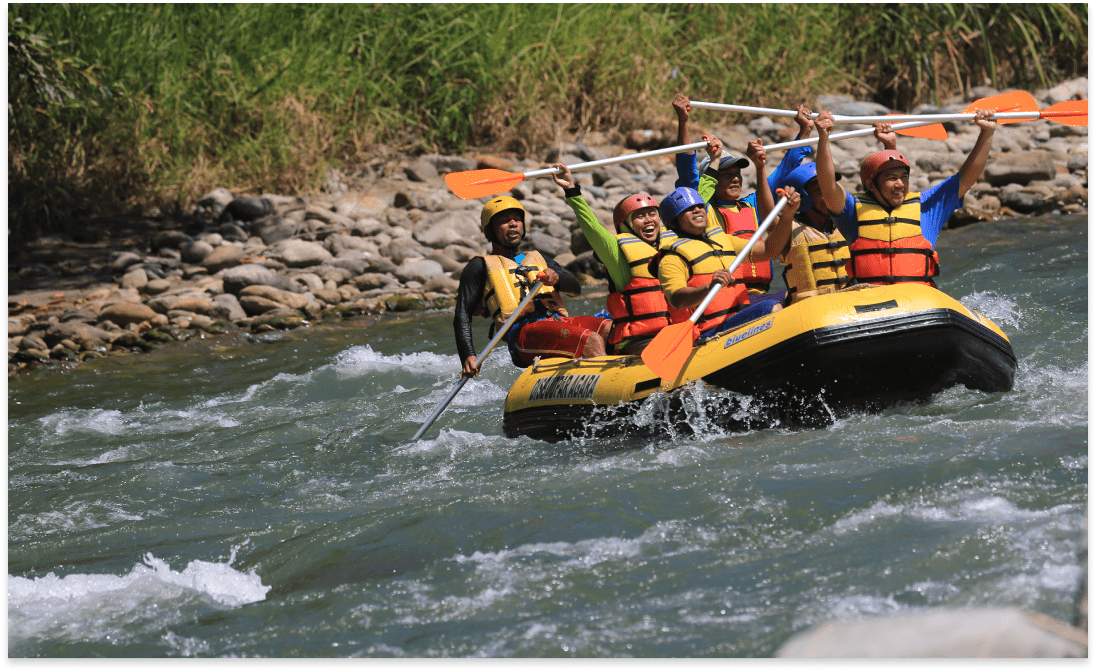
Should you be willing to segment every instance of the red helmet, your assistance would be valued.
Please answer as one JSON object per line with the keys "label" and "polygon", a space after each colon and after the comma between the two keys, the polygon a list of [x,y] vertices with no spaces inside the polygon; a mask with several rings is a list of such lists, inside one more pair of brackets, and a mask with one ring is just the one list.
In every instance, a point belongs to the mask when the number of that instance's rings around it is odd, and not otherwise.
{"label": "red helmet", "polygon": [[627,197],[620,201],[615,208],[613,213],[614,225],[619,233],[621,225],[627,221],[629,215],[638,210],[648,208],[658,208],[659,204],[653,197],[646,193],[638,193]]}
{"label": "red helmet", "polygon": [[861,181],[866,189],[879,174],[887,169],[895,167],[905,167],[909,172],[910,164],[904,155],[895,150],[883,150],[868,155],[862,162],[860,170]]}

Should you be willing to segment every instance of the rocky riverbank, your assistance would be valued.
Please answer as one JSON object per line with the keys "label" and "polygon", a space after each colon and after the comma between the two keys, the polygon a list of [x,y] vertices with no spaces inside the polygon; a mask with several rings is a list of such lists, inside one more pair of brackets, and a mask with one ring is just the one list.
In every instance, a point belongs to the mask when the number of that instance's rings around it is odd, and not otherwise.
{"label": "rocky riverbank", "polygon": [[[165,342],[241,329],[259,332],[302,327],[319,320],[451,306],[463,265],[488,249],[477,220],[484,200],[461,201],[444,185],[444,174],[490,167],[519,172],[542,168],[555,161],[571,164],[674,144],[674,129],[667,128],[591,137],[549,148],[533,159],[487,155],[380,158],[350,175],[331,170],[324,192],[310,196],[234,194],[222,188],[203,195],[176,217],[152,211],[139,218],[121,218],[127,226],[124,237],[88,242],[44,238],[9,256],[9,376],[48,363],[73,363],[113,354],[146,351]],[[1088,129],[1043,120],[999,126],[986,171],[949,222],[951,228],[977,221],[1087,211]],[[522,181],[512,192],[528,209],[526,246],[551,255],[588,284],[605,278],[559,189],[549,178]],[[676,177],[671,155],[575,173],[600,221],[611,226],[613,207],[623,196],[643,190],[659,198],[673,189]],[[973,146],[978,129],[971,123],[949,123],[947,141],[899,137],[899,149],[914,163],[910,189],[920,191],[956,172]],[[792,139],[798,130],[759,116],[747,125],[693,127],[697,140],[702,132],[719,134],[730,151],[743,152],[749,140],[759,136],[768,144]],[[859,159],[878,146],[870,137],[841,140],[833,146],[834,162],[846,189],[858,190]],[[1087,97],[1087,78],[1033,93],[1042,106]],[[879,114],[890,110],[840,97],[822,96],[816,104],[837,114]],[[998,93],[981,87],[941,108],[921,108],[913,113],[961,111],[974,99]],[[771,152],[767,164],[774,169],[784,153]]]}

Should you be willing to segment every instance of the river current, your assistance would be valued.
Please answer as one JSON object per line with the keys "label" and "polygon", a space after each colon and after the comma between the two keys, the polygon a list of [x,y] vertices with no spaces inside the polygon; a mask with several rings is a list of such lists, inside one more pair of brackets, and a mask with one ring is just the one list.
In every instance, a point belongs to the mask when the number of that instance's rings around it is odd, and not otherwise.
{"label": "river current", "polygon": [[[727,432],[701,414],[688,419],[693,431],[633,445],[507,439],[502,430],[502,402],[519,373],[500,347],[420,442],[409,440],[450,388],[459,371],[449,311],[352,327],[306,329],[260,338],[165,348],[149,355],[97,360],[69,372],[40,372],[8,380],[8,655],[21,657],[768,657],[793,635],[829,620],[912,613],[936,607],[1018,606],[1070,622],[1085,567],[1088,466],[1088,242],[1086,217],[1052,217],[968,226],[940,237],[941,289],[992,319],[1009,335],[1019,362],[1013,391],[995,395],[954,387],[923,403],[840,419],[828,428]],[[572,314],[594,313],[604,305],[602,294],[570,303]],[[729,394],[700,385],[689,392],[698,397]],[[477,348],[485,345],[486,324],[477,322]]]}

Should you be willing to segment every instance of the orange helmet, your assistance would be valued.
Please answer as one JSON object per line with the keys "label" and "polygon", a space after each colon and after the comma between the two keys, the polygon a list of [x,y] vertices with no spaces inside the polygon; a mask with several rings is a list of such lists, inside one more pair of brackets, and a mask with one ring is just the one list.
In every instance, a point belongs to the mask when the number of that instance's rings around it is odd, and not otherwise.
{"label": "orange helmet", "polygon": [[640,209],[651,208],[658,208],[659,204],[648,193],[637,193],[622,199],[616,206],[613,213],[614,225],[619,233],[622,223],[629,222],[628,216]]}
{"label": "orange helmet", "polygon": [[894,167],[904,167],[910,172],[910,163],[903,154],[895,150],[883,150],[868,155],[862,162],[860,170],[861,180],[865,188],[873,183],[875,178],[886,169]]}

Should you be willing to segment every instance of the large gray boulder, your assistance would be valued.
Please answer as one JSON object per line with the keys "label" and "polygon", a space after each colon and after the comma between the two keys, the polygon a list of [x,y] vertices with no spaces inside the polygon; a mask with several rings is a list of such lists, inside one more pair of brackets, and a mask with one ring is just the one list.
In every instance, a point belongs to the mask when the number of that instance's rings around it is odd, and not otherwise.
{"label": "large gray boulder", "polygon": [[122,327],[126,327],[130,324],[151,320],[158,314],[150,307],[141,303],[125,302],[119,302],[104,307],[99,314],[100,321],[108,320]]}
{"label": "large gray boulder", "polygon": [[400,280],[406,282],[412,280],[420,282],[424,282],[430,278],[435,276],[444,274],[445,272],[441,264],[436,261],[428,259],[421,259],[414,261],[407,260],[396,269],[395,274]]}
{"label": "large gray boulder", "polygon": [[1024,185],[1036,180],[1052,180],[1057,174],[1054,162],[1051,153],[1043,150],[1031,150],[1033,151],[1004,153],[987,163],[984,175],[986,181],[995,186],[999,186],[1007,184],[1019,184]]}
{"label": "large gray boulder", "polygon": [[289,218],[276,215],[269,215],[252,223],[251,228],[252,232],[263,240],[267,246],[295,236],[302,230],[302,223]]}
{"label": "large gray boulder", "polygon": [[245,319],[247,315],[240,304],[236,296],[229,294],[220,294],[213,297],[208,315],[210,317],[217,320],[230,321]]}
{"label": "large gray boulder", "polygon": [[205,268],[211,273],[216,273],[224,269],[230,268],[241,264],[246,254],[243,248],[237,245],[225,244],[215,248],[198,263]]}
{"label": "large gray boulder", "polygon": [[219,275],[223,283],[224,292],[238,297],[243,288],[252,285],[265,285],[293,292],[300,292],[301,288],[298,284],[287,277],[270,269],[258,264],[245,264],[222,271]]}
{"label": "large gray boulder", "polygon": [[274,244],[265,251],[265,256],[283,263],[289,268],[304,268],[321,264],[331,261],[334,257],[321,243],[292,239],[286,239]]}
{"label": "large gray boulder", "polygon": [[432,222],[425,220],[411,232],[415,240],[433,249],[442,249],[452,244],[465,244],[470,241],[476,241],[482,238],[477,215],[469,211],[457,211],[444,214]]}
{"label": "large gray boulder", "polygon": [[926,612],[865,619],[853,622],[830,622],[792,637],[777,654],[782,658],[1072,658],[1087,657],[1087,632],[1070,626],[1044,615],[1012,608],[982,608],[978,609],[937,609]]}
{"label": "large gray boulder", "polygon": [[553,237],[539,231],[528,232],[519,249],[521,251],[529,251],[536,250],[551,257],[558,256],[571,250],[571,243],[570,239],[565,241]]}

